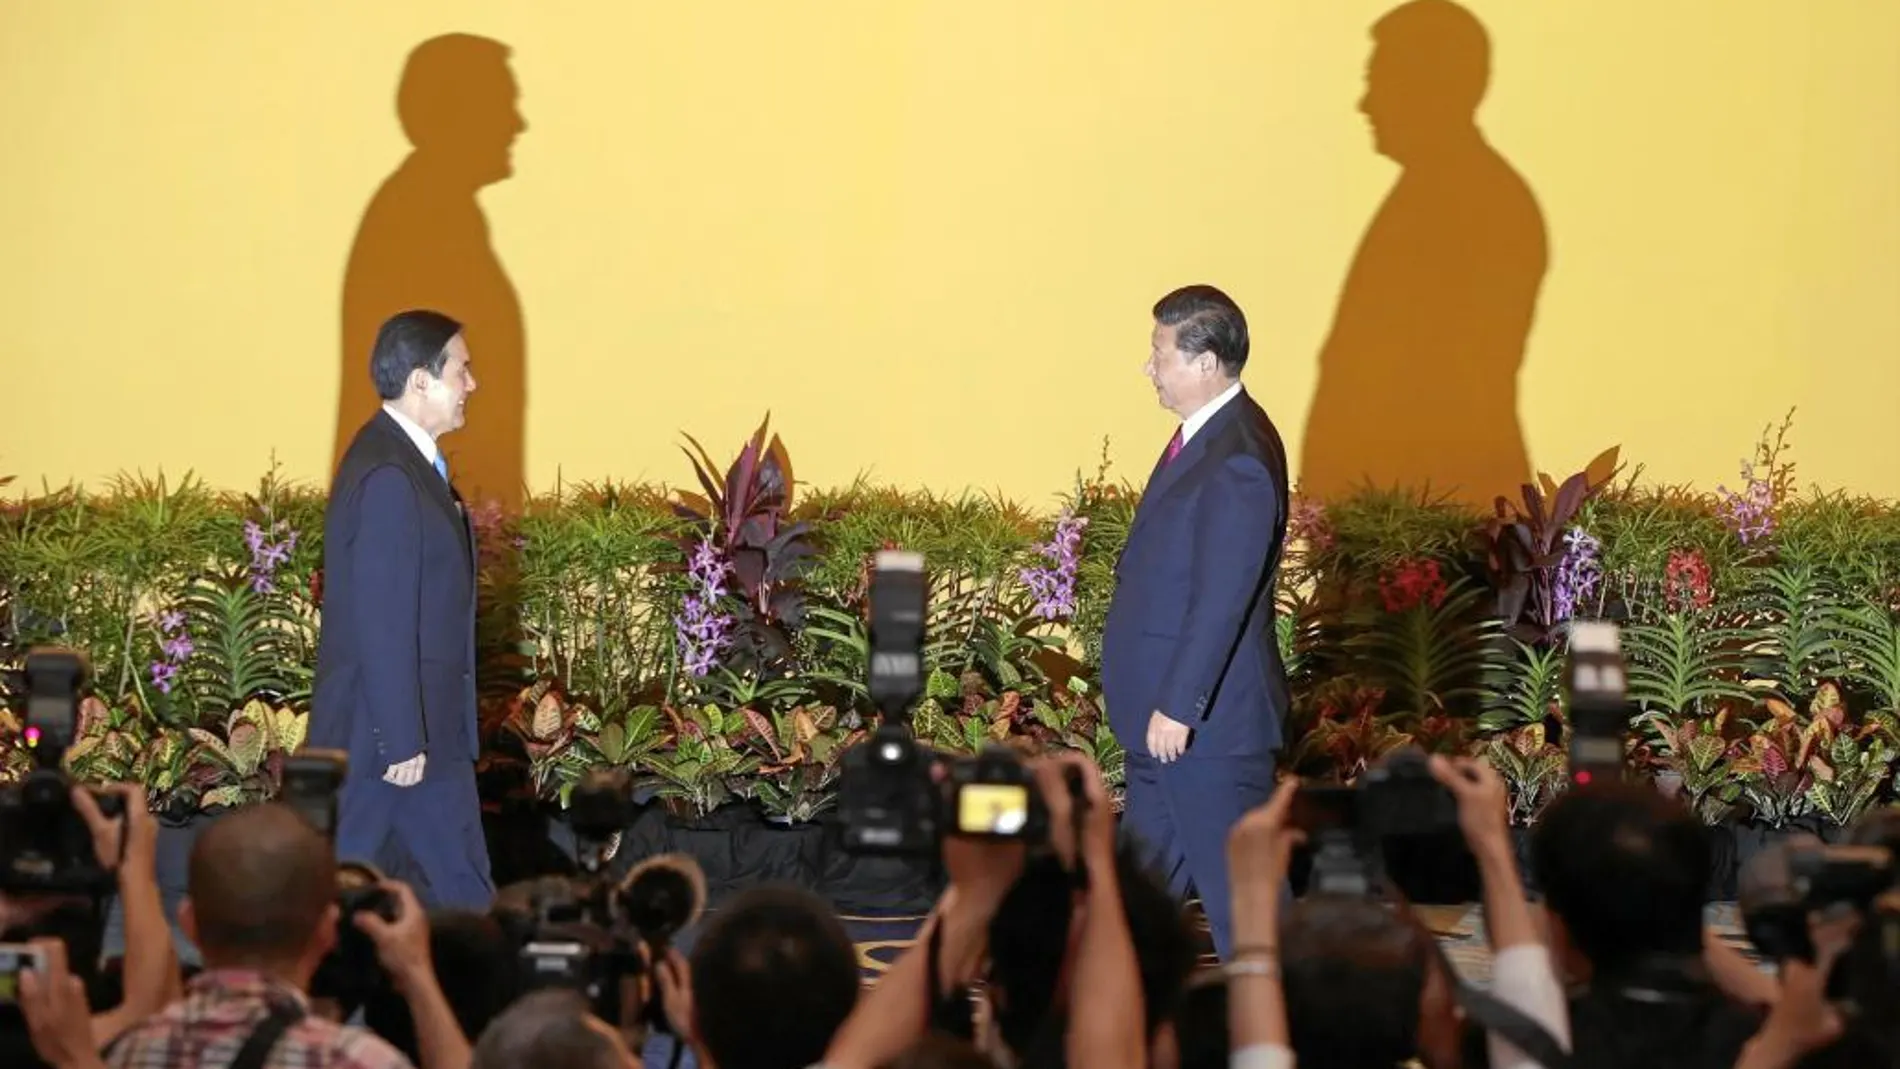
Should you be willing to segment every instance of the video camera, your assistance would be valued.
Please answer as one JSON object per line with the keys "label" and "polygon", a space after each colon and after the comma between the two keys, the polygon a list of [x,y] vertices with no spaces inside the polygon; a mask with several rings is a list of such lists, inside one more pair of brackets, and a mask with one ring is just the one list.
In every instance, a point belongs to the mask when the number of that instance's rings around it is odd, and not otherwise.
{"label": "video camera", "polygon": [[[924,691],[924,648],[928,585],[921,553],[883,550],[874,559],[869,588],[868,690],[881,715],[881,725],[866,742],[849,750],[843,756],[838,810],[845,850],[866,855],[934,856],[945,835],[1046,845],[1050,830],[1049,810],[1032,772],[1013,748],[993,744],[974,756],[952,758],[919,743],[909,722],[910,709]],[[1078,827],[1088,804],[1079,777],[1070,776],[1069,785]]]}
{"label": "video camera", "polygon": [[642,860],[617,881],[606,871],[616,837],[632,820],[631,785],[624,770],[596,770],[586,775],[570,792],[569,821],[579,843],[579,856],[584,875],[574,879],[555,878],[541,881],[530,899],[527,916],[515,919],[523,990],[554,987],[576,990],[587,998],[595,1015],[613,1024],[644,1023],[659,1031],[667,1030],[658,984],[652,984],[645,999],[636,1006],[628,1001],[638,988],[631,984],[666,955],[676,935],[702,915],[706,900],[706,881],[697,861],[685,854],[661,854]]}
{"label": "video camera", "polygon": [[1384,848],[1388,839],[1400,836],[1436,835],[1458,829],[1457,799],[1432,776],[1425,752],[1410,747],[1392,752],[1368,768],[1356,785],[1300,785],[1295,795],[1288,823],[1305,832],[1313,853],[1311,891],[1368,897],[1381,891],[1386,881]]}
{"label": "video camera", "polygon": [[[77,732],[80,695],[89,679],[89,665],[83,654],[69,649],[44,647],[31,650],[26,657],[27,706],[24,743],[32,755],[33,767],[19,784],[0,788],[0,892],[11,894],[57,894],[104,895],[116,885],[114,870],[100,863],[88,824],[72,803],[73,782],[61,766]],[[103,816],[124,817],[123,797],[97,790],[93,796]]]}
{"label": "video camera", "polygon": [[1570,626],[1565,679],[1570,728],[1568,741],[1569,775],[1573,786],[1585,786],[1594,782],[1616,782],[1625,776],[1625,745],[1632,712],[1627,697],[1627,673],[1617,625],[1601,621],[1573,621]]}

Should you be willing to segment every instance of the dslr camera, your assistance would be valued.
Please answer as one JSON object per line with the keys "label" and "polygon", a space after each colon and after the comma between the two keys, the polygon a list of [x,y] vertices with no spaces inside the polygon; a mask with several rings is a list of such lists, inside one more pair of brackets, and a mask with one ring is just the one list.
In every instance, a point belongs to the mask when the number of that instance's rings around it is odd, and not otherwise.
{"label": "dslr camera", "polygon": [[[1049,833],[1049,811],[1034,776],[1013,748],[993,744],[972,757],[949,758],[918,742],[909,723],[910,709],[924,691],[924,645],[928,585],[921,553],[885,550],[876,555],[870,581],[868,690],[881,715],[881,725],[866,742],[847,751],[843,758],[838,811],[845,850],[870,855],[935,856],[945,835],[1046,845]],[[1079,778],[1068,782],[1079,823],[1086,803]]]}
{"label": "dslr camera", "polygon": [[[69,649],[43,647],[30,650],[26,658],[27,710],[23,742],[32,755],[33,767],[20,783],[0,789],[0,892],[11,894],[56,894],[103,895],[116,886],[114,870],[100,864],[89,827],[71,801],[73,782],[61,765],[75,740],[80,696],[90,677],[85,655]],[[102,814],[109,818],[125,816],[122,795],[96,791],[94,796]]]}
{"label": "dslr camera", "polygon": [[621,832],[633,819],[630,783],[625,770],[596,770],[586,775],[570,793],[569,818],[578,843],[582,875],[573,879],[557,877],[540,880],[530,895],[526,915],[512,918],[523,990],[556,987],[581,992],[598,1018],[616,1025],[639,1023],[667,1031],[658,984],[652,984],[645,999],[634,1003],[638,978],[666,955],[674,937],[702,914],[706,900],[706,878],[694,858],[683,854],[661,854],[642,860],[616,881],[607,869]]}
{"label": "dslr camera", "polygon": [[1393,837],[1435,835],[1458,830],[1457,798],[1431,775],[1424,751],[1410,748],[1393,751],[1367,769],[1356,785],[1301,785],[1295,796],[1288,822],[1305,832],[1313,853],[1312,892],[1366,896],[1376,894],[1386,883],[1384,852],[1387,840]]}

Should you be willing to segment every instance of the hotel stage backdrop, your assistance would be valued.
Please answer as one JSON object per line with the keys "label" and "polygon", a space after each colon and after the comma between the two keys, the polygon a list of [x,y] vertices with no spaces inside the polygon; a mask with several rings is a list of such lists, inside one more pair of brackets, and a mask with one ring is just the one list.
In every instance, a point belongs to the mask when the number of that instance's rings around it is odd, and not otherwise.
{"label": "hotel stage backdrop", "polygon": [[[7,0],[1,4],[0,357],[10,403],[0,421],[0,469],[17,491],[139,467],[249,487],[275,457],[291,477],[324,479],[339,431],[362,418],[368,336],[393,305],[436,303],[468,320],[482,386],[453,454],[464,482],[550,489],[559,477],[689,480],[682,430],[725,455],[771,410],[807,484],[875,480],[1047,500],[1110,446],[1119,474],[1142,478],[1171,426],[1141,376],[1152,300],[1177,283],[1213,281],[1238,297],[1254,324],[1250,386],[1275,416],[1309,485],[1427,478],[1480,500],[1533,469],[1572,472],[1611,444],[1660,482],[1733,483],[1761,428],[1794,408],[1801,479],[1900,497],[1900,3],[1767,0],[1481,0],[1426,6],[1378,26],[1393,4],[1355,0],[938,0],[488,2]],[[1456,132],[1473,110],[1488,146]]]}

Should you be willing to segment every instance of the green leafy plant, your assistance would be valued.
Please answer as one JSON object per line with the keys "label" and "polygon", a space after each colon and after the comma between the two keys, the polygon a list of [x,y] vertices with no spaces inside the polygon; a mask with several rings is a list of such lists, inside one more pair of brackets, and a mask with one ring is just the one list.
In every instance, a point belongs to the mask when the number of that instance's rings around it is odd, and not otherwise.
{"label": "green leafy plant", "polygon": [[1510,820],[1516,826],[1531,824],[1545,807],[1563,788],[1567,780],[1568,759],[1562,748],[1548,741],[1543,725],[1532,723],[1517,727],[1482,743],[1481,755],[1498,771],[1506,786],[1510,802]]}
{"label": "green leafy plant", "polygon": [[727,802],[748,797],[757,789],[755,775],[763,762],[746,748],[743,741],[752,728],[744,712],[728,711],[709,705],[664,710],[671,725],[671,748],[657,748],[646,761],[658,781],[658,796],[678,815],[706,816]]}
{"label": "green leafy plant", "polygon": [[1566,649],[1563,645],[1537,646],[1516,639],[1507,639],[1509,652],[1494,657],[1487,666],[1487,680],[1484,688],[1486,703],[1476,725],[1481,733],[1508,731],[1540,724],[1554,713],[1562,697],[1562,677]]}
{"label": "green leafy plant", "polygon": [[1636,764],[1674,781],[1674,791],[1709,824],[1718,823],[1731,812],[1736,795],[1736,772],[1727,710],[1720,711],[1710,718],[1677,717],[1657,709],[1638,715],[1633,722],[1642,735],[1635,754]]}
{"label": "green leafy plant", "polygon": [[1749,702],[1751,697],[1742,680],[1742,647],[1749,633],[1739,628],[1721,626],[1720,618],[1710,612],[1682,611],[1662,613],[1651,619],[1631,622],[1623,631],[1622,640],[1627,654],[1629,699],[1641,710],[1661,712],[1673,722],[1711,712],[1719,703],[1729,701]]}
{"label": "green leafy plant", "polygon": [[1866,687],[1878,698],[1879,708],[1895,715],[1900,715],[1900,612],[1873,598],[1863,598],[1857,603],[1843,606],[1837,617],[1844,657],[1846,677]]}
{"label": "green leafy plant", "polygon": [[1754,678],[1769,683],[1786,702],[1813,693],[1823,680],[1838,676],[1843,660],[1838,638],[1842,624],[1839,600],[1818,568],[1808,561],[1784,558],[1753,572],[1754,579],[1746,602],[1755,639],[1750,648],[1749,671]]}
{"label": "green leafy plant", "polygon": [[834,805],[844,752],[863,737],[864,731],[843,727],[836,709],[828,706],[803,706],[771,715],[754,712],[748,714],[755,750],[763,748],[754,795],[768,815],[796,822],[809,822]]}
{"label": "green leafy plant", "polygon": [[1362,677],[1385,692],[1393,711],[1421,717],[1434,712],[1472,712],[1483,696],[1482,684],[1491,662],[1495,622],[1480,611],[1486,592],[1461,580],[1443,582],[1435,561],[1409,562],[1382,579],[1382,604],[1361,612],[1347,648],[1363,668]]}

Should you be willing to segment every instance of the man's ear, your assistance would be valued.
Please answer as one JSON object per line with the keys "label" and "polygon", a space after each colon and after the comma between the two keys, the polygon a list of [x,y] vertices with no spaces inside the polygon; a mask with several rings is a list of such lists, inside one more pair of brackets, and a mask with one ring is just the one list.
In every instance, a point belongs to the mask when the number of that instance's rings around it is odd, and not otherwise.
{"label": "man's ear", "polygon": [[311,948],[319,960],[330,953],[338,941],[338,927],[341,914],[340,908],[333,900],[326,908],[322,919],[313,935]]}
{"label": "man's ear", "polygon": [[195,910],[191,899],[188,895],[180,903],[177,914],[177,921],[181,932],[193,946],[201,947],[195,920]]}

